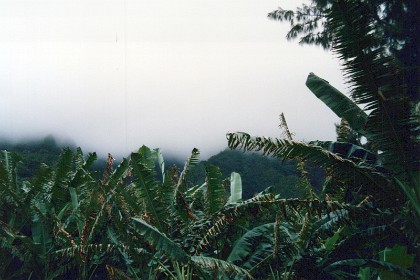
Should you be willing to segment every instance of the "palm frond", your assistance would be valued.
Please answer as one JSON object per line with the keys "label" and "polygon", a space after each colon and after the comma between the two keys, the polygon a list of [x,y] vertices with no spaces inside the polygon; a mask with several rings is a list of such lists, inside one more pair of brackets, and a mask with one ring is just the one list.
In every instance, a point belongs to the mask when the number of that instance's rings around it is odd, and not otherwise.
{"label": "palm frond", "polygon": [[84,169],[88,170],[90,168],[97,158],[97,155],[94,151],[93,153],[89,153],[85,161],[84,166],[83,164]]}
{"label": "palm frond", "polygon": [[64,184],[69,180],[73,170],[72,168],[73,166],[73,155],[72,151],[68,148],[64,148],[66,149],[63,149],[60,155],[55,171],[55,181],[56,185]]}
{"label": "palm frond", "polygon": [[[176,220],[180,220],[184,222],[189,222],[197,219],[197,218],[187,200],[186,197],[188,197],[188,193],[185,193],[186,189],[185,180],[190,169],[194,166],[199,162],[199,157],[200,153],[198,149],[194,148],[191,153],[189,157],[185,162],[184,167],[179,176],[179,177],[175,183],[174,187],[171,187],[172,193],[172,201],[170,201],[170,210]],[[175,174],[175,170],[172,170],[171,177]],[[186,226],[185,224],[180,226]]]}
{"label": "palm frond", "polygon": [[309,5],[303,4],[301,8],[297,8],[297,11],[287,10],[280,8],[268,14],[268,18],[279,21],[290,21],[291,28],[285,37],[289,40],[297,38],[301,34],[303,34],[299,42],[301,44],[312,44],[319,45],[326,49],[330,48],[332,39],[331,32],[329,32],[329,27],[326,23],[325,17],[329,9],[329,5],[320,5],[318,0],[315,5]]}

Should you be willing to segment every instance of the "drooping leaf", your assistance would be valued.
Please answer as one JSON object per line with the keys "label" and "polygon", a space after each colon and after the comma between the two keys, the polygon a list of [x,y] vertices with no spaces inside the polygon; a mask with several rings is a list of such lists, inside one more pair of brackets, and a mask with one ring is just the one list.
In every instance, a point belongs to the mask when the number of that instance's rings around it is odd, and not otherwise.
{"label": "drooping leaf", "polygon": [[[386,248],[379,253],[380,259],[381,261],[393,264],[405,269],[412,267],[414,260],[416,256],[415,254],[407,254],[407,247],[405,246],[395,245],[391,248]],[[402,280],[405,278],[391,271],[383,270],[379,273],[382,280]]]}
{"label": "drooping leaf", "polygon": [[[228,262],[234,263],[241,264],[245,267],[250,268],[257,264],[265,258],[268,254],[272,253],[273,249],[272,245],[267,238],[273,231],[274,227],[274,223],[268,223],[254,228],[246,232],[241,238],[237,240],[232,250],[227,259]],[[260,243],[265,243],[272,246],[266,246],[262,247]]]}
{"label": "drooping leaf", "polygon": [[220,169],[218,167],[209,165],[206,169],[206,191],[205,200],[206,210],[207,214],[211,215],[222,209],[225,204],[227,199],[225,189],[222,182]]}
{"label": "drooping leaf", "polygon": [[[415,273],[409,270],[397,265],[387,262],[370,259],[344,259],[346,260],[341,260],[331,264],[324,269],[331,274],[339,276],[343,272],[341,268],[344,266],[355,267],[359,268],[362,267],[368,267],[379,270],[385,270],[390,272],[395,273],[395,275],[403,277],[402,279],[409,279],[416,280],[420,279]],[[396,278],[384,278],[387,280],[391,280]]]}
{"label": "drooping leaf", "polygon": [[366,267],[364,268],[360,268],[359,271],[358,276],[360,280],[370,280],[371,278],[371,271],[370,267]]}
{"label": "drooping leaf", "polygon": [[357,162],[363,162],[364,164],[375,165],[377,160],[376,155],[365,149],[364,148],[354,144],[345,142],[321,141],[313,141],[309,144],[322,147],[327,150],[338,155],[343,158],[353,160]]}
{"label": "drooping leaf", "polygon": [[134,227],[137,231],[143,235],[146,241],[150,243],[156,250],[164,252],[171,259],[177,261],[182,264],[186,264],[188,262],[189,258],[188,254],[177,244],[166,236],[156,228],[149,224],[145,221],[141,219],[137,218],[132,218]]}
{"label": "drooping leaf", "polygon": [[191,256],[191,260],[194,266],[200,269],[207,270],[211,270],[212,274],[216,273],[221,275],[225,275],[224,279],[236,279],[237,276],[239,279],[243,279],[245,276],[245,279],[254,279],[247,270],[237,266],[229,262],[209,257],[201,256]]}
{"label": "drooping leaf", "polygon": [[184,164],[184,167],[179,177],[176,189],[179,189],[184,183],[186,177],[191,167],[196,166],[199,161],[199,159],[200,153],[198,149],[194,148],[191,153],[191,154]]}
{"label": "drooping leaf", "polygon": [[[142,154],[134,153],[131,154],[131,161],[130,163],[133,169],[133,173],[135,176],[133,181],[137,188],[136,189],[139,196],[143,201],[147,215],[149,215],[153,224],[159,229],[162,230],[163,228],[163,224],[162,220],[166,216],[162,216],[166,211],[165,205],[160,205],[157,203],[158,199],[158,195],[157,191],[159,186],[158,182],[155,179],[155,174],[153,168],[155,166],[150,164],[150,159],[144,158],[147,153],[143,152]],[[143,150],[150,151],[144,147],[143,146]]]}
{"label": "drooping leaf", "polygon": [[241,148],[245,151],[252,151],[250,150],[262,151],[264,155],[273,155],[280,158],[286,158],[308,160],[317,165],[330,171],[341,179],[348,182],[347,187],[358,187],[362,186],[365,188],[364,193],[369,194],[389,205],[393,205],[397,196],[402,198],[403,194],[401,190],[389,180],[389,178],[373,166],[368,166],[360,165],[353,161],[342,157],[319,146],[282,139],[275,139],[263,137],[252,137],[248,134],[244,133],[228,133],[228,144],[230,148]]}
{"label": "drooping leaf", "polygon": [[325,80],[319,77],[312,73],[310,73],[308,77],[306,82],[306,86],[311,90],[313,94],[327,105],[338,117],[343,118],[347,121],[352,129],[364,135],[364,126],[367,120],[367,114],[361,109],[355,103],[342,93],[332,86]]}

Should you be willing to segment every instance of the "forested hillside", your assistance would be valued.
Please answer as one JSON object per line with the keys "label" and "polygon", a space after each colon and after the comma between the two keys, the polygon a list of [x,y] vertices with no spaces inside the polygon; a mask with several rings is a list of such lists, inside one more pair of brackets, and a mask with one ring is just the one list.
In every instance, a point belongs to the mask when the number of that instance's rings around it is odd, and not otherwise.
{"label": "forested hillside", "polygon": [[[206,160],[199,162],[197,166],[192,167],[188,177],[188,182],[192,185],[200,184],[204,181],[206,172],[206,166],[213,165],[219,167],[223,178],[228,179],[232,171],[241,174],[243,186],[243,197],[247,199],[269,187],[274,191],[285,198],[301,197],[303,193],[297,186],[299,175],[294,161],[288,160],[281,161],[271,157],[265,157],[260,154],[254,153],[245,153],[233,150],[224,150]],[[0,142],[0,150],[6,150],[10,152],[14,152],[21,158],[17,168],[18,177],[22,180],[28,179],[36,175],[42,164],[52,166],[56,164],[63,148],[68,147],[75,152],[76,148],[72,145],[59,145],[53,136],[48,136],[42,139],[37,139],[18,142],[4,141]],[[106,158],[100,158],[89,168],[93,171],[100,177],[105,168],[106,162]],[[310,172],[313,184],[319,189],[323,175],[319,171],[314,169],[314,172]],[[183,159],[173,157],[166,159],[166,166],[176,165],[179,170],[183,167]],[[117,159],[114,163],[114,167],[121,163]]]}
{"label": "forested hillside", "polygon": [[53,136],[48,136],[42,139],[36,139],[16,142],[4,140],[0,142],[0,150],[6,150],[18,154],[20,158],[20,163],[18,169],[18,173],[19,177],[23,179],[28,178],[36,174],[39,169],[41,164],[45,164],[51,166],[56,163],[61,152],[62,147],[57,144],[57,142]]}
{"label": "forested hillside", "polygon": [[[268,187],[272,187],[272,191],[276,192],[284,198],[291,198],[302,197],[304,191],[298,187],[298,181],[300,176],[295,161],[289,160],[280,160],[276,158],[263,156],[258,153],[244,153],[239,151],[227,149],[209,158],[208,160],[200,162],[197,166],[193,167],[189,175],[190,182],[196,184],[204,181],[206,166],[213,165],[219,167],[224,178],[230,178],[231,172],[236,172],[240,174],[242,179],[243,193],[243,197],[247,199],[260,192]],[[320,169],[311,168],[310,176],[311,182],[318,191],[321,187],[322,181],[324,176]]]}

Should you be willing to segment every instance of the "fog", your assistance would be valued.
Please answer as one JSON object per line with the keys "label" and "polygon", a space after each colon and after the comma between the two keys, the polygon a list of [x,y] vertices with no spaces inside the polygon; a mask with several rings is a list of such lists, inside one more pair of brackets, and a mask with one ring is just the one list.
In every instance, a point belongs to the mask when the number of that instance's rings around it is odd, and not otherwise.
{"label": "fog", "polygon": [[161,147],[165,153],[186,157],[193,148],[197,147],[205,158],[226,148],[226,132],[244,131],[254,135],[278,137],[281,133],[278,127],[280,113],[284,112],[290,128],[299,140],[333,140],[335,136],[334,123],[339,120],[324,104],[315,98],[305,86],[306,78],[310,71],[327,80],[338,89],[346,92],[339,63],[332,54],[313,46],[300,46],[297,41],[286,41],[287,24],[269,20],[266,15],[278,7],[293,8],[299,5],[297,1],[217,0],[145,1],[141,0],[73,1],[50,0],[38,1],[2,0],[0,4],[0,137],[17,140],[53,134],[62,139],[69,139],[85,150],[122,155],[137,149],[144,144],[152,148]]}

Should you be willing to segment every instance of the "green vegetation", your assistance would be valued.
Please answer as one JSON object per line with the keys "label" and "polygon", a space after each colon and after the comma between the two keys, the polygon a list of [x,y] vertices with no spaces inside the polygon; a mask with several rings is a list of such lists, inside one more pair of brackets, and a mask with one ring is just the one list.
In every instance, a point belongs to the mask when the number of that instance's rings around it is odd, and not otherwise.
{"label": "green vegetation", "polygon": [[[234,172],[228,181],[217,166],[209,164],[198,165],[199,151],[194,149],[180,172],[177,167],[167,168],[160,150],[142,147],[113,169],[113,157],[109,157],[101,179],[90,170],[96,158],[95,153],[84,156],[81,150],[64,149],[54,167],[41,165],[37,175],[26,180],[19,179],[17,173],[18,155],[5,151],[0,154],[0,279],[382,279],[419,279],[420,174],[419,169],[419,109],[417,79],[418,64],[406,61],[413,44],[415,29],[400,31],[411,21],[400,17],[412,15],[416,1],[389,1],[317,0],[295,12],[279,10],[269,14],[272,19],[291,21],[292,27],[290,37],[304,36],[302,42],[320,44],[333,50],[342,61],[345,74],[351,86],[350,98],[336,90],[326,81],[311,73],[306,84],[313,93],[343,120],[337,127],[339,141],[302,143],[293,140],[282,114],[280,124],[286,135],[284,139],[253,137],[246,133],[228,133],[229,148],[263,153],[285,161],[286,168],[293,159],[299,172],[297,181],[303,192],[303,198],[285,198],[269,188],[248,199],[244,198],[241,176]],[[326,175],[320,191],[314,187],[308,175],[313,169],[308,167],[308,162],[324,170]],[[240,154],[225,151],[213,160],[222,166]],[[194,165],[199,170],[205,168],[205,178],[199,183],[192,182]],[[253,164],[257,172],[264,173],[259,164]],[[252,156],[243,157],[245,167]],[[251,173],[251,168],[243,170]]]}
{"label": "green vegetation", "polygon": [[[232,172],[237,172],[242,175],[243,189],[243,198],[250,198],[255,194],[261,192],[269,186],[271,186],[275,192],[281,194],[283,198],[297,198],[302,196],[302,191],[296,186],[299,176],[294,162],[289,160],[281,162],[276,159],[264,157],[259,154],[248,154],[232,150],[224,150],[205,161],[201,161],[195,166],[191,170],[188,177],[188,183],[192,186],[200,183],[205,180],[205,170],[208,165],[214,165],[219,167],[223,178],[229,178]],[[26,141],[17,143],[7,142],[6,141],[0,142],[0,150],[5,150],[16,153],[19,157],[19,163],[17,167],[17,174],[20,180],[29,180],[37,174],[41,165],[45,164],[49,166],[55,165],[59,158],[61,151],[65,145],[59,145],[51,135],[41,140]],[[106,159],[97,159],[92,165],[89,170],[99,173],[95,176],[99,178],[106,165]],[[318,169],[313,169],[311,173],[313,183],[319,190],[323,175]],[[165,160],[167,166],[176,166],[181,169],[183,165],[182,159],[173,157]],[[73,152],[76,148],[69,146]]]}
{"label": "green vegetation", "polygon": [[23,141],[18,143],[14,143],[10,141],[2,141],[0,144],[0,150],[5,150],[12,151],[18,154],[21,160],[21,164],[19,166],[18,173],[17,173],[20,178],[25,179],[29,178],[35,175],[39,169],[42,164],[53,165],[56,163],[61,152],[61,147],[57,143],[55,139],[51,136],[48,136],[41,140]]}
{"label": "green vegetation", "polygon": [[[243,189],[243,197],[247,199],[262,191],[268,187],[274,192],[280,194],[282,198],[298,198],[303,197],[304,191],[298,186],[299,180],[299,173],[295,161],[289,160],[285,160],[279,161],[278,159],[270,157],[264,157],[260,154],[256,153],[244,153],[233,150],[225,150],[213,156],[206,161],[202,161],[191,170],[188,179],[192,185],[197,184],[204,180],[206,166],[210,165],[214,165],[220,168],[223,178],[228,178],[232,172],[241,173]],[[311,166],[309,174],[310,179],[317,192],[321,190],[324,175],[320,169]]]}

